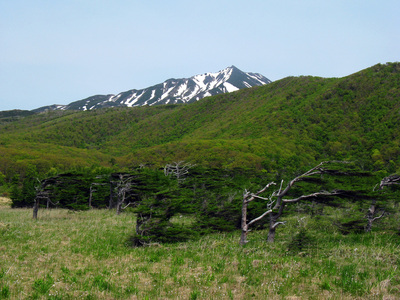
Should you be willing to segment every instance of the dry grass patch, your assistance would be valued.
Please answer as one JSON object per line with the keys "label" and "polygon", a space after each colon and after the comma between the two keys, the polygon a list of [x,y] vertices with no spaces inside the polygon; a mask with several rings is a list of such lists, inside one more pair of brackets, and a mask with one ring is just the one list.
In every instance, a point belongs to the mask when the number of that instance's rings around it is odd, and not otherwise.
{"label": "dry grass patch", "polygon": [[10,207],[12,202],[11,203],[11,199],[4,197],[0,197],[0,208],[3,207]]}

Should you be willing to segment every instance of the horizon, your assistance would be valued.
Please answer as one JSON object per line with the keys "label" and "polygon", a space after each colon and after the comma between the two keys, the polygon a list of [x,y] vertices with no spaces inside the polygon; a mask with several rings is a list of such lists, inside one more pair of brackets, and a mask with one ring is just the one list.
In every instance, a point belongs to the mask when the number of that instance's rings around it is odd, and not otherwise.
{"label": "horizon", "polygon": [[[8,111],[19,110],[23,111],[25,110],[30,111],[44,107],[51,106],[68,105],[74,102],[82,100],[89,98],[93,96],[104,95],[102,94],[92,94],[94,95],[89,95],[83,98],[71,101],[67,103],[54,103],[45,105],[31,109],[18,109],[18,108],[6,110],[0,110],[0,112],[3,111]],[[380,64],[378,63],[369,67],[354,72],[350,74],[339,77],[321,77],[324,78],[339,78],[346,77],[364,70],[374,66],[375,65]],[[152,86],[145,87],[142,89],[148,88],[149,88],[154,85],[160,84],[166,81],[173,79],[181,79],[180,77],[176,77],[174,78],[168,78],[161,82],[150,85]],[[231,66],[230,66],[217,71],[206,72],[201,74],[196,74],[189,77],[193,77],[198,75],[202,75],[208,73],[215,73],[231,67]],[[129,91],[128,89],[127,91],[118,91],[120,92],[105,94],[108,95],[112,96],[111,95],[115,96],[121,93],[123,93]],[[271,81],[271,83],[286,78],[286,77],[284,77],[273,81]],[[313,75],[296,75],[297,77],[304,76],[315,76]],[[399,63],[397,62],[385,62],[381,64],[394,63]],[[246,72],[237,67],[233,65],[232,66],[238,68],[241,71]],[[135,90],[135,89],[134,87],[133,89],[129,89],[131,90]],[[258,73],[256,72],[251,72],[254,73]],[[137,90],[142,90],[140,89],[136,89]]]}
{"label": "horizon", "polygon": [[0,111],[17,109],[30,110],[53,104],[66,104],[99,94],[115,94],[133,89],[143,89],[163,82],[171,78],[187,78],[200,74],[216,72],[233,65],[245,72],[259,73],[273,81],[292,76],[344,77],[380,63],[399,62],[400,45],[399,36],[400,21],[396,14],[400,8],[400,2],[392,0],[378,3],[352,2],[341,0],[334,3],[324,3],[314,0],[299,3],[293,0],[279,2],[250,0],[244,6],[243,2],[222,0],[218,2],[207,0],[200,3],[184,2],[180,0],[169,3],[158,1],[149,5],[139,1],[126,2],[121,0],[111,2],[88,0],[82,3],[76,0],[54,2],[42,1],[35,3],[26,0],[1,3],[0,35],[3,42],[0,47],[0,80]]}

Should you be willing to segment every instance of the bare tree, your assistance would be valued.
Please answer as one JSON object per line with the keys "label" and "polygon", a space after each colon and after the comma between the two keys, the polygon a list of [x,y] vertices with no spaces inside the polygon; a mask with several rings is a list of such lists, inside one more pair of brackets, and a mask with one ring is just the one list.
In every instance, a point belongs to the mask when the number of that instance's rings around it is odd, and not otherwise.
{"label": "bare tree", "polygon": [[177,178],[179,184],[180,183],[185,179],[183,177],[189,173],[189,169],[190,169],[196,165],[193,164],[183,162],[185,161],[180,161],[178,162],[174,162],[170,164],[166,164],[164,168],[164,172],[165,176],[173,176]]}
{"label": "bare tree", "polygon": [[[271,185],[275,185],[275,182],[271,182],[262,189],[255,193],[252,193],[246,190],[243,195],[242,210],[242,215],[241,226],[242,232],[240,240],[240,245],[243,245],[247,243],[247,235],[249,231],[249,226],[265,217],[267,215],[272,212],[272,206],[273,204],[272,195],[268,198],[263,197],[259,196],[268,189]],[[247,212],[249,203],[255,199],[259,199],[263,200],[268,201],[267,205],[267,210],[263,214],[256,218],[248,222],[247,221]]]}
{"label": "bare tree", "polygon": [[[373,222],[381,218],[385,215],[386,211],[379,211],[382,213],[378,216],[375,215],[379,212],[376,206],[377,199],[375,198],[374,198],[369,208],[366,216],[367,220],[367,224],[365,228],[366,233],[371,231]],[[387,177],[384,177],[379,184],[379,188],[377,184],[373,190],[376,190],[377,186],[380,191],[382,191],[385,186],[400,185],[400,175],[395,174]]]}
{"label": "bare tree", "polygon": [[35,187],[36,191],[36,194],[33,209],[33,219],[37,219],[38,212],[41,200],[47,200],[47,204],[48,202],[49,196],[47,192],[43,189],[42,185]]}
{"label": "bare tree", "polygon": [[292,203],[304,200],[314,199],[323,196],[332,196],[341,195],[345,191],[335,190],[331,192],[323,191],[301,196],[293,199],[284,199],[287,195],[291,188],[297,183],[305,180],[310,177],[315,175],[328,174],[339,174],[340,172],[333,170],[329,170],[322,167],[327,164],[334,163],[349,163],[342,161],[324,161],[319,164],[306,172],[296,177],[289,182],[285,188],[283,188],[283,179],[278,191],[273,194],[276,199],[275,204],[272,209],[272,212],[269,213],[270,217],[270,221],[269,230],[267,241],[270,242],[274,242],[275,238],[276,228],[280,225],[285,223],[279,221],[284,211],[285,205],[288,203]]}
{"label": "bare tree", "polygon": [[39,184],[35,186],[36,193],[35,198],[33,209],[33,219],[37,219],[38,212],[41,200],[45,200],[46,202],[46,206],[48,210],[51,204],[55,206],[59,203],[53,203],[50,198],[49,191],[45,188],[49,185],[55,182],[57,177],[53,177],[53,178],[46,179],[41,181],[38,179],[36,180],[40,183]]}
{"label": "bare tree", "polygon": [[129,176],[125,179],[123,174],[119,174],[119,180],[117,184],[117,190],[118,198],[116,210],[117,215],[119,215],[122,211],[124,209],[130,205],[130,203],[128,203],[124,208],[123,205],[125,202],[127,192],[129,192],[132,188],[132,178],[133,177]]}

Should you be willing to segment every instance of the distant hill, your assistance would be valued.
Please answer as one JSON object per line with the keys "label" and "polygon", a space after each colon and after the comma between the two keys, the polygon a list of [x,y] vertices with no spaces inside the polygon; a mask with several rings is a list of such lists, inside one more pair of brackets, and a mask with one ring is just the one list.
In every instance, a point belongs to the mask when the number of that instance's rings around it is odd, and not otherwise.
{"label": "distant hill", "polygon": [[90,165],[127,167],[143,164],[158,166],[174,161],[182,160],[217,168],[246,168],[276,174],[327,159],[356,160],[363,168],[393,173],[400,170],[400,63],[380,64],[342,78],[325,78],[306,76],[285,78],[269,84],[209,97],[188,105],[181,104],[135,107],[122,107],[81,111],[67,111],[57,110],[28,116],[0,126],[0,171],[8,175],[24,172],[31,165],[43,172],[53,168],[63,170],[73,167]]}
{"label": "distant hill", "polygon": [[0,124],[3,123],[11,122],[27,116],[35,114],[33,113],[35,112],[24,110],[11,110],[7,111],[0,111]]}
{"label": "distant hill", "polygon": [[234,91],[245,88],[267,84],[271,82],[269,79],[258,73],[247,73],[240,70],[234,66],[232,66],[215,73],[208,73],[187,78],[179,79],[169,79],[162,83],[144,89],[138,90],[134,89],[114,95],[97,95],[89,97],[85,99],[73,102],[67,105],[52,105],[39,108],[34,110],[36,112],[41,112],[49,110],[90,110],[102,108],[117,107],[131,107],[149,105],[188,103],[197,101],[205,97]]}

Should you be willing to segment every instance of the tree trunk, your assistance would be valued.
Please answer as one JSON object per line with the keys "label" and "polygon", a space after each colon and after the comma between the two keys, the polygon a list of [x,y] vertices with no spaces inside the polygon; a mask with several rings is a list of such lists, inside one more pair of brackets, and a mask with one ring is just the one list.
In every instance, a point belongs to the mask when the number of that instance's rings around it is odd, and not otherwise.
{"label": "tree trunk", "polygon": [[267,242],[272,243],[274,242],[275,238],[276,228],[275,224],[277,220],[279,217],[279,215],[275,213],[272,213],[270,216],[270,223],[268,235],[267,240]]}
{"label": "tree trunk", "polygon": [[243,198],[242,211],[242,215],[241,226],[242,232],[240,240],[240,245],[243,245],[247,243],[247,235],[248,231],[247,218],[247,211],[248,205],[247,198],[245,195]]}
{"label": "tree trunk", "polygon": [[40,198],[36,197],[33,209],[33,219],[37,219],[37,217],[39,206],[39,199]]}
{"label": "tree trunk", "polygon": [[366,233],[371,232],[372,226],[373,220],[374,222],[375,208],[375,203],[376,201],[374,200],[369,209],[367,215],[367,224],[365,230]]}
{"label": "tree trunk", "polygon": [[89,202],[88,206],[89,204],[89,209],[93,208],[92,207],[91,202],[92,204],[92,196],[93,192],[93,188],[91,185],[90,189]]}
{"label": "tree trunk", "polygon": [[242,245],[242,246],[246,244],[247,242],[247,236],[248,230],[247,225],[244,227],[242,227],[242,231],[240,241],[240,245]]}
{"label": "tree trunk", "polygon": [[136,223],[136,227],[135,232],[136,230],[136,235],[140,235],[140,227],[142,223],[140,220],[139,214],[137,217]]}
{"label": "tree trunk", "polygon": [[275,239],[276,227],[270,227],[267,239],[267,242],[272,243],[273,243]]}
{"label": "tree trunk", "polygon": [[118,201],[116,209],[116,214],[119,215],[121,214],[122,208],[122,203],[119,201]]}
{"label": "tree trunk", "polygon": [[116,213],[117,215],[121,214],[122,210],[122,206],[125,200],[125,192],[123,191],[120,196],[119,194],[118,197],[119,195],[117,204]]}

